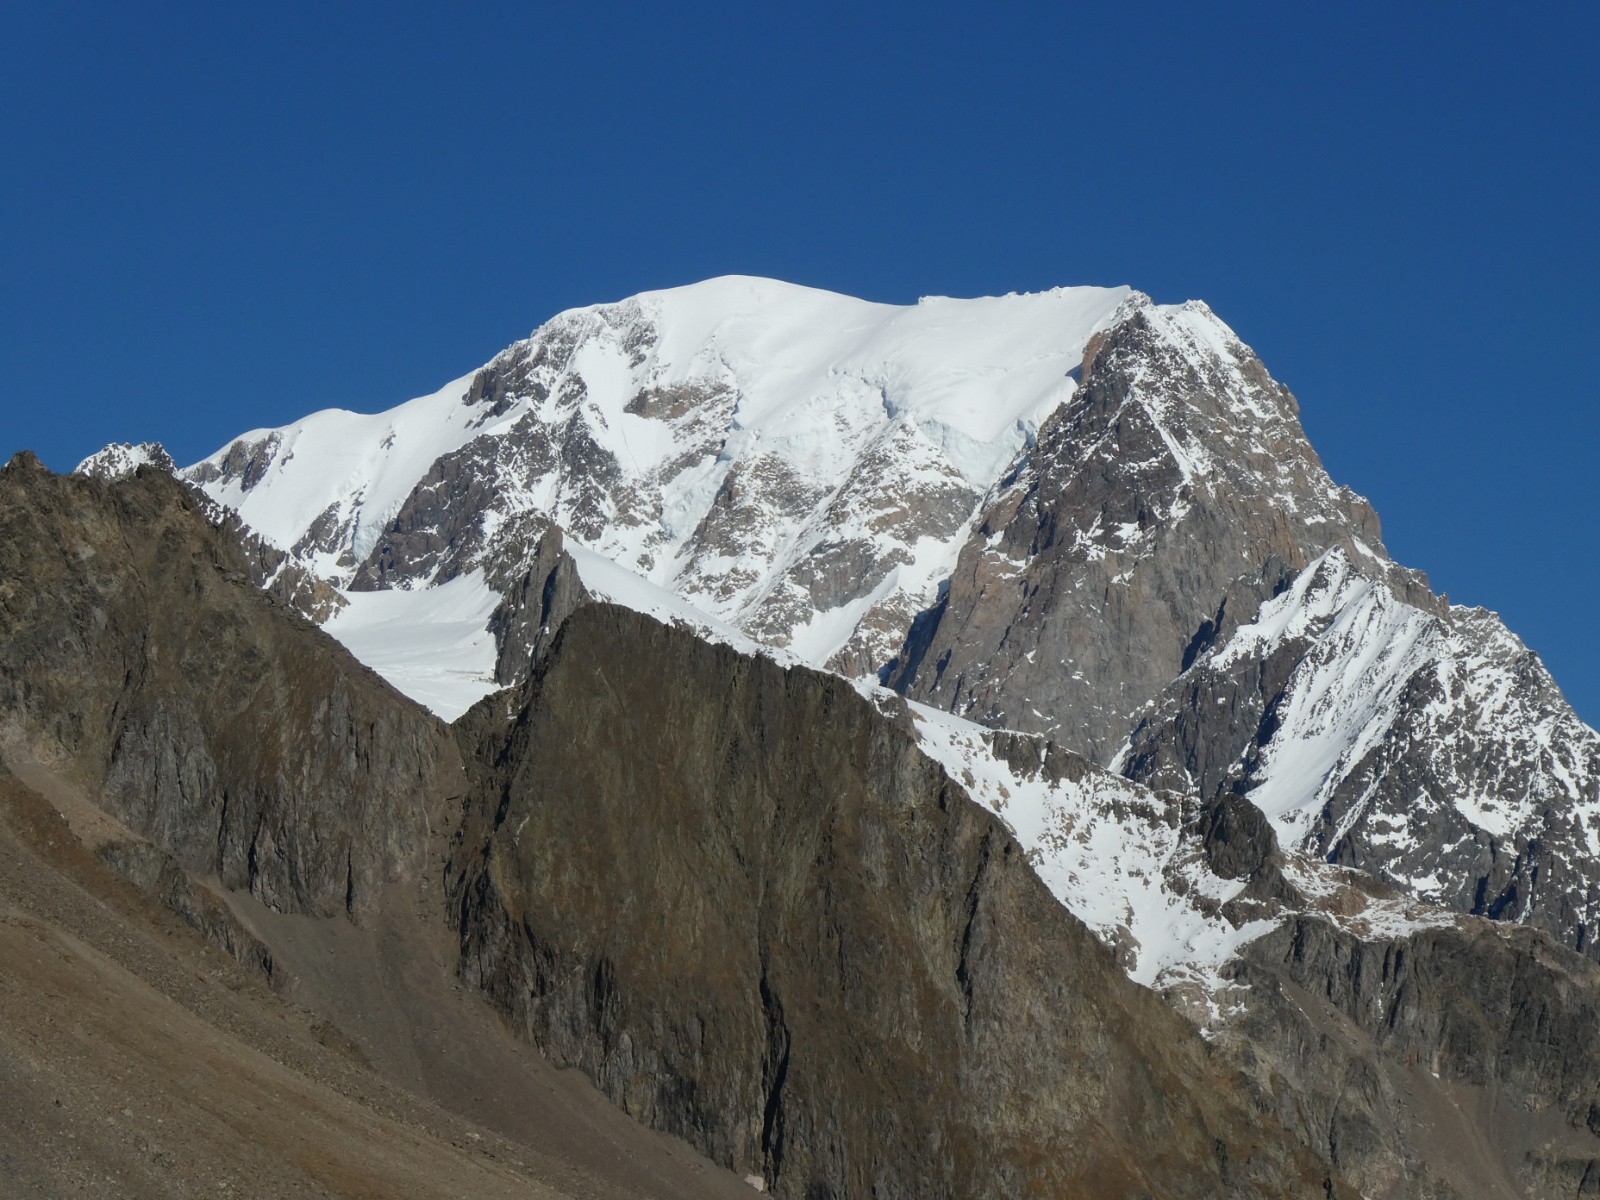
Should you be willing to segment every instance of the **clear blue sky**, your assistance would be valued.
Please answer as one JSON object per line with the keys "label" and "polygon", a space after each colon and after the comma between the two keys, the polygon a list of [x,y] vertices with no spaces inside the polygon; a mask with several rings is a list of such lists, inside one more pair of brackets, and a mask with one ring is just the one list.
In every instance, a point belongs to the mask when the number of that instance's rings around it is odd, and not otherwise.
{"label": "clear blue sky", "polygon": [[0,28],[0,455],[28,446],[60,470],[109,440],[159,439],[187,463],[250,427],[285,422],[318,407],[384,408],[468,370],[560,309],[729,272],[761,273],[886,301],[1125,281],[1165,301],[1204,297],[1300,397],[1305,425],[1335,477],[1373,498],[1393,553],[1461,601],[1496,607],[1547,661],[1588,720],[1600,721],[1600,579],[1593,522],[1600,511],[1594,350],[1600,342],[1600,79],[1597,5],[1244,5],[969,5],[169,5],[10,1]]}

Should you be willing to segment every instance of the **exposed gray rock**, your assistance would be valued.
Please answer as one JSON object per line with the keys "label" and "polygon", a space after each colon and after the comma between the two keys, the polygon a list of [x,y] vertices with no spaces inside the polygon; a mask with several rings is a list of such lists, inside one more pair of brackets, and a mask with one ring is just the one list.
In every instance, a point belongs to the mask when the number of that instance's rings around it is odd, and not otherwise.
{"label": "exposed gray rock", "polygon": [[148,843],[132,839],[121,839],[104,843],[97,851],[99,859],[110,869],[175,914],[205,939],[246,967],[257,972],[272,986],[283,987],[288,982],[268,946],[244,926],[224,901],[186,872],[175,857]]}
{"label": "exposed gray rock", "polygon": [[1044,424],[1028,457],[988,505],[958,562],[946,598],[913,635],[889,679],[907,694],[985,723],[1041,732],[1103,764],[1116,755],[1144,707],[1184,669],[1196,646],[1224,635],[1322,550],[1337,544],[1415,589],[1425,586],[1388,564],[1370,505],[1331,483],[1300,428],[1295,401],[1238,339],[1212,344],[1227,330],[1199,305],[1174,313],[1145,303],[1129,303],[1116,324],[1091,343],[1081,370],[1082,387]]}
{"label": "exposed gray rock", "polygon": [[1468,1199],[1588,1195],[1600,1170],[1600,1141],[1590,1115],[1600,1110],[1600,969],[1537,932],[1476,921],[1364,942],[1324,919],[1306,915],[1251,945],[1234,975],[1251,993],[1217,1043],[1277,1099],[1277,1111],[1373,1200],[1432,1196]]}
{"label": "exposed gray rock", "polygon": [[570,613],[591,599],[570,556],[565,553],[562,533],[552,525],[541,537],[524,572],[507,591],[489,621],[497,644],[496,682],[509,685],[525,680]]}
{"label": "exposed gray rock", "polygon": [[254,440],[241,439],[231,445],[219,464],[202,463],[185,473],[192,482],[203,484],[221,481],[236,484],[241,492],[249,492],[260,482],[274,462],[282,443],[281,435],[270,433]]}
{"label": "exposed gray rock", "polygon": [[1600,968],[1540,933],[1472,918],[1410,918],[1392,903],[1401,893],[1359,872],[1315,866],[1282,853],[1266,816],[1239,794],[1223,794],[1189,818],[1214,870],[1248,885],[1226,908],[1239,920],[1276,915],[1276,929],[1248,943],[1226,970],[1232,988],[1209,1014],[1212,1045],[1246,1071],[1277,1115],[1372,1200],[1512,1200],[1517,1197],[1587,1195],[1585,1181],[1600,1176],[1600,1121],[1591,1120],[1600,1091]]}

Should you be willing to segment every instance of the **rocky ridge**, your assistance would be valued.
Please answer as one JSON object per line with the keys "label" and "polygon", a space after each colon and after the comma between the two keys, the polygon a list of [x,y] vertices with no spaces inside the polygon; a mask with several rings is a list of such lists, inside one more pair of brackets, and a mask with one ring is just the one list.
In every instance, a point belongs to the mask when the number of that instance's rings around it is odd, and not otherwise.
{"label": "rocky ridge", "polygon": [[[1039,735],[992,730],[858,682],[857,690],[882,722],[904,733],[974,799],[994,813],[1049,891],[1103,943],[1129,977],[1154,989],[1199,1029],[1219,1054],[1244,1069],[1284,1124],[1374,1200],[1585,1194],[1600,1146],[1590,1115],[1600,1097],[1600,1068],[1586,1030],[1594,1017],[1600,969],[1531,932],[1516,932],[1424,904],[1362,872],[1280,849],[1272,822],[1243,796],[1226,791],[1207,802],[1123,780]],[[638,1060],[603,1064],[592,1048],[543,1012],[522,1007],[544,984],[504,984],[503,944],[488,972],[491,990],[536,1031],[599,1077],[612,1073],[611,1094],[632,1111],[648,1114],[656,1102],[623,1083],[638,1078]],[[558,555],[539,584],[550,610],[580,611]],[[477,718],[494,731],[525,702],[488,700]],[[669,750],[652,742],[642,753],[612,752],[624,763],[659,762]],[[595,998],[587,993],[548,1001],[573,1013]],[[553,747],[575,739],[542,727],[537,735]],[[562,628],[558,620],[542,628],[547,649]],[[539,770],[540,779],[567,779],[565,767]],[[635,703],[608,685],[606,703]],[[729,712],[708,724],[721,730],[737,719]],[[598,978],[574,967],[567,980]]]}
{"label": "rocky ridge", "polygon": [[[190,872],[288,911],[322,914],[359,911],[383,883],[416,871],[438,806],[462,785],[459,753],[440,721],[397,699],[388,685],[255,585],[247,557],[227,529],[211,525],[197,497],[162,471],[142,467],[125,484],[49,473],[32,456],[18,456],[0,474],[0,703],[4,740],[21,742],[39,762],[67,764],[74,779],[130,830],[169,852]],[[307,798],[337,795],[339,804],[307,809]]]}
{"label": "rocky ridge", "polygon": [[716,646],[618,607],[583,605],[567,618],[529,682],[509,701],[495,696],[462,721],[488,774],[487,805],[466,820],[451,867],[466,974],[559,1062],[582,1067],[628,1113],[676,1133],[791,1196],[1156,1195],[1340,1194],[1340,1184],[1297,1156],[1288,1134],[1240,1134],[1259,1119],[1255,1102],[1168,1007],[1126,979],[1113,956],[1049,896],[1010,831],[971,803],[905,730],[843,681]]}

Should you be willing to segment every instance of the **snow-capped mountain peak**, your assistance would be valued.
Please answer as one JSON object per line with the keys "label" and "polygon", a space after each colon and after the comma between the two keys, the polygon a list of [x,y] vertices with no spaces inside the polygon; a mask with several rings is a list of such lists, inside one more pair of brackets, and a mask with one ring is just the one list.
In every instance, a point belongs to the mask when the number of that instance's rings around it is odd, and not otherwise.
{"label": "snow-capped mountain peak", "polygon": [[1076,288],[974,300],[926,299],[909,306],[877,304],[770,280],[728,277],[562,313],[472,375],[381,415],[321,412],[283,429],[249,433],[185,473],[267,538],[331,579],[353,588],[427,586],[483,565],[502,587],[517,555],[551,521],[571,538],[764,643],[795,648],[807,660],[873,671],[893,655],[909,621],[933,600],[984,497],[1032,441],[1042,420],[1073,395],[1086,346],[1134,294],[1127,288]]}
{"label": "snow-capped mountain peak", "polygon": [[176,472],[176,464],[164,447],[159,442],[123,443],[109,444],[77,465],[75,473],[106,479],[118,479],[133,474],[143,465],[169,472]]}
{"label": "snow-capped mountain peak", "polygon": [[[1600,738],[1573,715],[1548,675],[1493,615],[1454,609],[1388,556],[1371,506],[1330,479],[1302,431],[1294,398],[1205,304],[1160,305],[1130,288],[1087,288],[891,306],[763,279],[730,276],[561,313],[472,373],[382,414],[322,411],[281,429],[252,431],[182,474],[310,575],[340,585],[345,601],[329,630],[449,717],[517,674],[519,646],[504,631],[528,625],[505,606],[538,598],[531,568],[549,531],[559,529],[588,594],[637,607],[743,647],[893,687],[912,700],[990,726],[1042,736],[1092,762],[1203,802],[1244,791],[1291,847],[1377,872],[1426,900],[1536,922],[1579,948],[1592,946],[1600,913]],[[1103,924],[1134,930],[1136,913]]]}

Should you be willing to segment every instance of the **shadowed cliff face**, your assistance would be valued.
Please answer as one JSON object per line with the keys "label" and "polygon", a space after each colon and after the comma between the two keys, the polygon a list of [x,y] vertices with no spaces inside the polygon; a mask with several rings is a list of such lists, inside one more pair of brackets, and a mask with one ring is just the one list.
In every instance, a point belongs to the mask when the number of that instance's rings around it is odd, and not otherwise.
{"label": "shadowed cliff face", "polygon": [[1359,940],[1316,917],[1301,917],[1251,946],[1235,972],[1251,996],[1219,1043],[1276,1097],[1278,1113],[1374,1200],[1451,1197],[1497,1200],[1526,1196],[1589,1196],[1600,1181],[1600,969],[1538,932],[1479,921],[1387,939]]}
{"label": "shadowed cliff face", "polygon": [[0,715],[4,735],[40,757],[62,763],[113,816],[174,854],[188,871],[252,893],[273,908],[319,914],[358,910],[378,883],[417,869],[433,807],[463,785],[459,757],[446,729],[348,656],[341,647],[249,585],[249,564],[232,542],[205,522],[190,491],[163,473],[145,468],[124,483],[52,475],[28,455],[0,470]]}
{"label": "shadowed cliff face", "polygon": [[487,701],[460,725],[477,743],[486,797],[467,818],[450,876],[466,975],[559,1063],[580,1066],[627,1111],[767,1180],[785,1197],[1325,1195],[1324,1172],[1250,1102],[1245,1088],[1155,996],[1128,982],[1106,950],[1046,892],[1003,825],[970,802],[894,723],[838,679],[740,656],[621,609],[589,605],[570,616],[503,727],[504,701]]}

